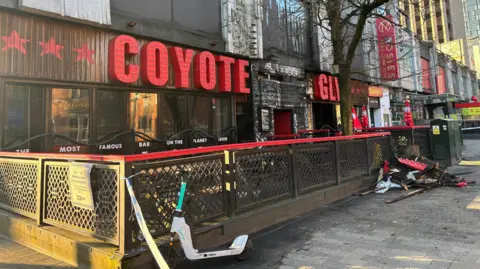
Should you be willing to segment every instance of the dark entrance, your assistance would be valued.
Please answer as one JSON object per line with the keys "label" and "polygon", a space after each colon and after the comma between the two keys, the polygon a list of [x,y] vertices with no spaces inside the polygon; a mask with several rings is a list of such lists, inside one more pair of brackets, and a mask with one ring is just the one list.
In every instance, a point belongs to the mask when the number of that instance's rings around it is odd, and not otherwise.
{"label": "dark entrance", "polygon": [[292,111],[288,110],[275,110],[274,113],[274,119],[275,135],[285,135],[292,134]]}
{"label": "dark entrance", "polygon": [[335,128],[336,130],[337,126],[335,112],[335,106],[334,104],[324,103],[314,103],[313,102],[312,107],[314,122],[314,128],[317,130],[328,127]]}

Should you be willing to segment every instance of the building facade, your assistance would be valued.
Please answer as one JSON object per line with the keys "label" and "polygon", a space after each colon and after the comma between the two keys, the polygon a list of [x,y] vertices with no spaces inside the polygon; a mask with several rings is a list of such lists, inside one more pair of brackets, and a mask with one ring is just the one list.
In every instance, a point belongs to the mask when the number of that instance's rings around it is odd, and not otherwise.
{"label": "building facade", "polygon": [[480,1],[478,0],[462,0],[462,4],[464,16],[465,24],[466,35],[469,37],[475,37],[480,36]]}
{"label": "building facade", "polygon": [[421,40],[433,40],[439,43],[443,43],[460,38],[464,38],[466,34],[465,32],[462,6],[455,1],[451,0],[429,1],[414,0],[414,1],[406,0],[408,1],[398,0],[398,5],[401,15],[400,22],[404,27],[412,30]]}
{"label": "building facade", "polygon": [[[155,38],[162,32],[161,27],[148,28],[147,12],[142,20],[129,13],[120,20],[117,11],[107,11],[129,2],[115,1],[80,1],[74,10],[68,1],[42,1],[42,5],[34,1],[22,1],[0,9],[2,46],[0,62],[0,88],[2,105],[1,125],[6,127],[0,131],[1,146],[3,150],[27,152],[63,152],[115,154],[143,153],[156,151],[232,143],[237,141],[235,101],[248,99],[250,95],[250,80],[249,57],[224,53],[225,46],[207,42],[211,40],[223,41],[220,14],[200,16],[217,19],[204,25],[186,18],[190,9],[176,9],[177,1],[172,1],[170,12],[188,12],[182,16],[170,16],[181,21],[169,21],[165,27],[172,31],[171,41]],[[181,34],[188,25],[204,34],[202,38],[191,38],[191,33]],[[143,14],[132,6],[128,11]],[[88,3],[105,4],[89,7]],[[151,36],[138,35],[147,33]]]}
{"label": "building facade", "polygon": [[[301,1],[274,0],[226,0],[210,1],[203,5],[184,0],[145,1],[141,6],[125,0],[81,1],[11,1],[0,2],[1,23],[0,94],[2,105],[0,140],[2,149],[18,151],[84,152],[103,153],[138,153],[232,143],[296,137],[307,131],[329,130],[329,134],[341,130],[339,82],[333,65],[332,48],[318,24],[313,23],[312,7]],[[448,93],[465,98],[476,93],[473,86],[476,76],[470,69],[435,50],[432,44],[419,41],[408,31],[401,27],[391,27],[388,33],[382,31],[385,22],[372,18],[368,22],[353,65],[354,73],[351,83],[352,107],[359,116],[366,107],[372,125],[378,127],[402,123],[404,101],[412,96]],[[420,119],[429,119],[422,102],[414,103],[414,115]],[[386,47],[385,35],[402,42]],[[389,14],[396,20],[401,20],[401,16],[390,9]],[[385,61],[386,54],[393,55],[394,61]],[[393,68],[394,73],[384,72]]]}

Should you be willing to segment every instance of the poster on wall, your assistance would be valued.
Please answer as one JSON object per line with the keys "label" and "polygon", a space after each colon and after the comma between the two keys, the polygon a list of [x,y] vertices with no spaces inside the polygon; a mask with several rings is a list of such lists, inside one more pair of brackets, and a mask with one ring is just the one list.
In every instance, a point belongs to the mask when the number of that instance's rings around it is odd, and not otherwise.
{"label": "poster on wall", "polygon": [[270,131],[270,110],[266,108],[262,108],[261,111],[260,115],[261,121],[261,130],[262,132],[266,132]]}
{"label": "poster on wall", "polygon": [[91,172],[94,164],[82,163],[71,163],[69,171],[69,182],[71,202],[73,206],[89,210],[94,210],[94,206],[93,195],[91,185]]}

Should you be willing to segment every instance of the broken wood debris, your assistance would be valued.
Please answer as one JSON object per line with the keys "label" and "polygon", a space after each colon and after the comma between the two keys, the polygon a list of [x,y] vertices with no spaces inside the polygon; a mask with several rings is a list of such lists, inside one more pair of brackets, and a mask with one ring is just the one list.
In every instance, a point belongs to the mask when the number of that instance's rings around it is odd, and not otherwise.
{"label": "broken wood debris", "polygon": [[384,193],[390,189],[400,189],[404,190],[408,193],[392,199],[385,201],[388,204],[394,203],[438,187],[457,187],[462,188],[477,182],[473,181],[467,181],[458,175],[454,175],[447,172],[447,169],[438,163],[421,156],[416,155],[402,158],[395,157],[391,160],[385,160],[383,166],[380,170],[377,180],[374,185],[356,194],[356,195],[363,196],[373,193]]}

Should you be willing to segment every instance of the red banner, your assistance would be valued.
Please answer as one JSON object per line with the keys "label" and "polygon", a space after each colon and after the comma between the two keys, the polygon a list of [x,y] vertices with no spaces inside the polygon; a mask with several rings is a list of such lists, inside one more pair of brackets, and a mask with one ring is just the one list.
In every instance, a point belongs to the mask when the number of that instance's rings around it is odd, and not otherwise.
{"label": "red banner", "polygon": [[399,70],[397,53],[396,48],[396,35],[394,26],[392,23],[393,18],[391,15],[387,15],[386,18],[376,18],[376,27],[378,39],[379,47],[380,66],[381,76],[383,80],[391,81],[399,78]]}

